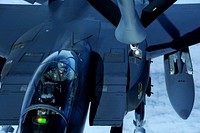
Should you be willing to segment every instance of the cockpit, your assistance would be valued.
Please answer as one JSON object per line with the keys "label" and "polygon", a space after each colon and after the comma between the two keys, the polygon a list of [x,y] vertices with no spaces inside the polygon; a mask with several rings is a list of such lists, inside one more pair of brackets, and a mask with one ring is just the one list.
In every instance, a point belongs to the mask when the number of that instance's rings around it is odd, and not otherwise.
{"label": "cockpit", "polygon": [[[74,101],[74,97],[77,90],[77,77],[78,77],[76,65],[76,55],[71,51],[61,50],[63,51],[56,52],[47,57],[38,68],[33,78],[29,84],[25,97],[21,112],[20,127],[20,132],[28,132],[32,131],[37,132],[37,131],[50,132],[63,132],[66,130],[68,122],[72,109]],[[61,129],[60,126],[62,125],[64,126]],[[59,129],[55,128],[59,126]]]}

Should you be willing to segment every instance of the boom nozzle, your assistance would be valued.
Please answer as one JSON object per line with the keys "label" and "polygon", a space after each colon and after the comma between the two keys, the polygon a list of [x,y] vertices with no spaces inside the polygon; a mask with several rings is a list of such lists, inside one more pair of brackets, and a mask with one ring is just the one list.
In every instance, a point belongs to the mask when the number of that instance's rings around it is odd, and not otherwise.
{"label": "boom nozzle", "polygon": [[135,8],[135,4],[134,1],[130,0],[117,0],[118,4],[121,14],[121,18],[119,23],[115,31],[115,36],[117,40],[123,43],[128,44],[136,44],[142,42],[146,37],[146,33],[145,29],[140,21],[140,20]]}

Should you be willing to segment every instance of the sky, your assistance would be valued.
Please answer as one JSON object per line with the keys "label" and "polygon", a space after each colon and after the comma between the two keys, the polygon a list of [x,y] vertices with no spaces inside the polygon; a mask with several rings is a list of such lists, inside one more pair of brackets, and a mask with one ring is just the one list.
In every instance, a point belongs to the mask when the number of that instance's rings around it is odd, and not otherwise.
{"label": "sky", "polygon": [[[163,58],[162,56],[158,58],[153,59],[153,62],[151,66],[151,75],[153,87],[152,90],[154,94],[149,98],[146,99],[146,112],[145,117],[146,123],[144,127],[146,128],[146,132],[149,133],[173,133],[171,132],[180,133],[200,133],[200,77],[200,66],[199,68],[200,61],[199,54],[200,48],[200,44],[193,46],[190,47],[190,52],[193,64],[194,75],[195,89],[196,96],[195,97],[195,101],[194,105],[193,110],[190,116],[187,120],[183,120],[176,114],[171,105],[168,98],[166,89],[165,84],[164,71]],[[133,123],[132,123],[134,115],[134,111],[132,111],[125,116],[124,121],[124,125],[123,129],[124,133],[133,133],[134,127]],[[109,133],[109,127],[90,127],[87,120],[85,128],[84,133]],[[4,3],[11,4],[28,4],[22,0],[0,0],[0,4]],[[176,2],[177,4],[186,3],[200,3],[200,0],[180,0]]]}

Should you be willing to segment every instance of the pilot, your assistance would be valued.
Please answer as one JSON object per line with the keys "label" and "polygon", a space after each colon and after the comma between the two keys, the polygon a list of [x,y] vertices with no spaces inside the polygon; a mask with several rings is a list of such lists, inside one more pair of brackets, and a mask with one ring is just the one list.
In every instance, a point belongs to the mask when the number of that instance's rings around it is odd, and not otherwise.
{"label": "pilot", "polygon": [[49,104],[54,104],[55,102],[55,98],[53,94],[49,93],[50,94],[42,94],[40,98],[40,103]]}
{"label": "pilot", "polygon": [[68,69],[68,67],[65,63],[59,62],[57,65],[57,67],[43,74],[41,78],[42,83],[49,82],[47,81],[52,82],[61,82],[66,80],[68,79],[69,81],[72,75],[71,74],[72,69],[71,71],[69,67]]}
{"label": "pilot", "polygon": [[[61,94],[66,94],[64,93],[68,91],[65,89],[68,89],[71,82],[75,77],[75,75],[74,71],[69,65],[62,62],[58,62],[56,66],[43,74],[41,78],[41,81],[43,85],[43,89],[46,85],[53,83],[53,89],[50,89],[50,91],[54,96],[56,100],[55,103],[56,104],[58,105],[59,102],[59,106],[62,105],[61,99],[63,98]],[[48,91],[47,91],[45,92],[50,92]]]}

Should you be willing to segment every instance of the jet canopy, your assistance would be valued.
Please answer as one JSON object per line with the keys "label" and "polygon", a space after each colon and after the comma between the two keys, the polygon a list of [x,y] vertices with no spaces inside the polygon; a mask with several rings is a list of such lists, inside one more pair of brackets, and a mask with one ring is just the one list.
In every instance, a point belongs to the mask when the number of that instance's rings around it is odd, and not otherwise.
{"label": "jet canopy", "polygon": [[[66,130],[72,109],[77,88],[77,80],[78,74],[77,76],[76,61],[76,54],[71,51],[62,50],[54,53],[48,57],[41,63],[28,87],[25,97],[21,112],[20,127],[21,132],[31,131],[35,131],[39,129],[48,132],[55,130],[58,133],[58,129],[54,128],[59,127],[60,132],[64,132]],[[63,126],[61,129],[61,124]]]}

